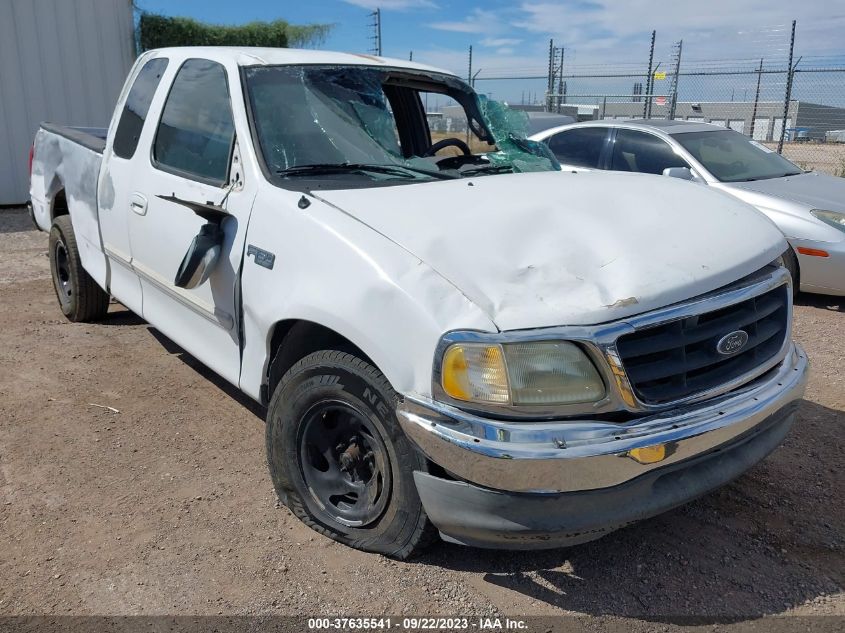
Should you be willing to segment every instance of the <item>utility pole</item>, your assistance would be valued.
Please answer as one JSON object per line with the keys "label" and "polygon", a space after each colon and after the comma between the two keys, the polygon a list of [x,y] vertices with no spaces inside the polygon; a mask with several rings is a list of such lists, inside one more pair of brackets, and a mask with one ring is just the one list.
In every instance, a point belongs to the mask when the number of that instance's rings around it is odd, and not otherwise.
{"label": "utility pole", "polygon": [[413,61],[413,51],[411,50],[409,54],[409,61]]}
{"label": "utility pole", "polygon": [[796,21],[794,19],[792,23],[789,56],[789,62],[787,79],[782,120],[781,131],[777,150],[778,154],[782,154],[785,135],[788,112],[791,96],[794,72],[793,61],[794,46],[796,25]]}
{"label": "utility pole", "polygon": [[374,55],[381,56],[382,54],[382,45],[381,22],[380,9],[376,8],[373,12],[368,15],[374,20],[369,26],[373,29],[373,35],[369,37],[373,41],[373,45],[370,50]]}
{"label": "utility pole", "polygon": [[651,102],[651,95],[653,91],[653,59],[656,34],[656,30],[652,30],[650,49],[646,87],[646,97],[644,101],[643,112],[643,118],[645,119],[650,118]]}

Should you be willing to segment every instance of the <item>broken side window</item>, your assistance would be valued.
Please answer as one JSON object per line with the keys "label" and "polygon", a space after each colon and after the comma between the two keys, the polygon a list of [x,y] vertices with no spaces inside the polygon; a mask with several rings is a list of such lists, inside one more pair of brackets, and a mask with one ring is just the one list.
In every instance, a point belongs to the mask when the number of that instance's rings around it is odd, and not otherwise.
{"label": "broken side window", "polygon": [[480,111],[499,151],[488,155],[491,164],[510,166],[518,172],[560,170],[560,165],[545,144],[527,139],[528,117],[525,112],[512,109],[502,102],[491,100],[481,94],[478,98]]}

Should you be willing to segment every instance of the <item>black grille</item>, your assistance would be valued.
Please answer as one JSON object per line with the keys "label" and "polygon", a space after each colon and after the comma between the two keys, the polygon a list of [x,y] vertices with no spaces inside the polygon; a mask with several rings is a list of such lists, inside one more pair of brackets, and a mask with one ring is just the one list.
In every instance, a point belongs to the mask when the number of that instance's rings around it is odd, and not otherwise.
{"label": "black grille", "polygon": [[[647,403],[661,403],[678,399],[716,387],[751,371],[776,355],[781,348],[787,333],[788,313],[787,285],[782,285],[766,293],[719,310],[690,317],[648,328],[620,337],[617,342],[617,348],[634,391],[640,400]],[[748,341],[742,351],[730,356],[719,354],[716,347],[722,337],[736,330],[744,330],[748,335]]]}

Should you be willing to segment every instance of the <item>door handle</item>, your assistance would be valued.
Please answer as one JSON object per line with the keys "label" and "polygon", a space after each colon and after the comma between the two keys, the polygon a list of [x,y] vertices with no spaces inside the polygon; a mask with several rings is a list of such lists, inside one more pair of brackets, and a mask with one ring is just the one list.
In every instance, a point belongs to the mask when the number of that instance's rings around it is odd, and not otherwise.
{"label": "door handle", "polygon": [[142,216],[146,215],[148,202],[146,197],[138,192],[131,194],[130,199],[130,209],[137,214]]}

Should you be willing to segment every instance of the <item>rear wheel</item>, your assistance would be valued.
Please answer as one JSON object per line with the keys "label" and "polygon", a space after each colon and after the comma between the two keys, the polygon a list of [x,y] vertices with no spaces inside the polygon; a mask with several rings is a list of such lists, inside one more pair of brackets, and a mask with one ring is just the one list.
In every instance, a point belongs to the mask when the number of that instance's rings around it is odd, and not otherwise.
{"label": "rear wheel", "polygon": [[62,215],[55,219],[49,235],[49,255],[51,271],[54,287],[62,312],[70,321],[77,322],[93,321],[104,317],[107,312],[109,303],[109,295],[99,287],[82,266],[75,236],[69,215]]}
{"label": "rear wheel", "polygon": [[368,363],[350,354],[337,351],[320,351],[307,356],[285,373],[268,407],[266,438],[269,469],[278,495],[298,518],[320,533],[355,548],[403,559],[432,541],[437,536],[422,507],[413,478],[414,470],[426,470],[426,461],[401,430],[395,416],[396,395],[384,376]]}

